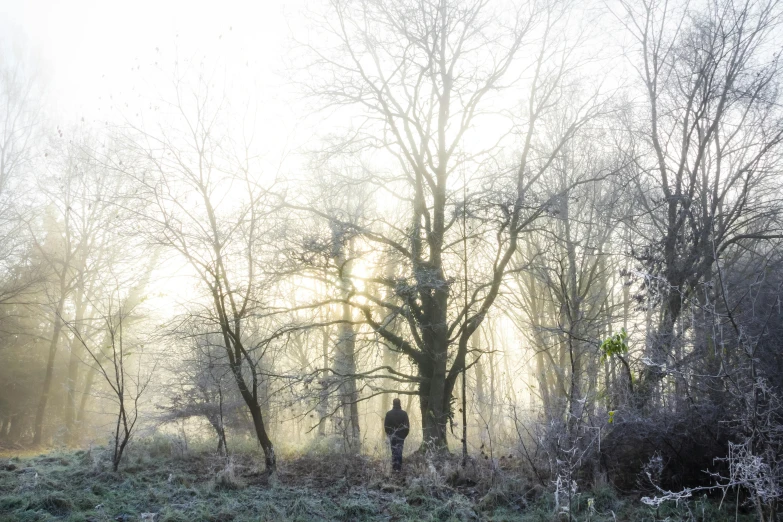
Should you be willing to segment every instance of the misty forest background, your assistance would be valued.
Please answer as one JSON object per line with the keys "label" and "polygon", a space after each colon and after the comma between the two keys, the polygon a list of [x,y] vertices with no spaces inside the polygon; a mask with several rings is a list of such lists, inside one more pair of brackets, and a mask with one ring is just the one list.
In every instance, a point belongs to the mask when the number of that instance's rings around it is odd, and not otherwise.
{"label": "misty forest background", "polygon": [[257,116],[265,101],[256,97],[240,56],[205,58],[161,49],[159,61],[137,65],[137,83],[103,101],[106,117],[61,119],[49,108],[46,81],[24,42],[4,41],[0,83],[0,449],[107,446],[113,468],[122,470],[125,449],[157,432],[228,455],[252,441],[259,445],[269,474],[289,455],[309,448],[388,459],[381,419],[397,396],[413,420],[406,450],[507,466],[545,488],[562,492],[609,483],[620,491],[644,493],[649,504],[699,491],[737,493],[762,520],[775,520],[783,490],[783,112],[781,89],[782,5],[769,0],[624,1],[589,4],[550,0],[524,2],[473,0],[330,1],[310,5],[288,36],[281,86],[298,115],[296,137],[278,151],[275,122]]}

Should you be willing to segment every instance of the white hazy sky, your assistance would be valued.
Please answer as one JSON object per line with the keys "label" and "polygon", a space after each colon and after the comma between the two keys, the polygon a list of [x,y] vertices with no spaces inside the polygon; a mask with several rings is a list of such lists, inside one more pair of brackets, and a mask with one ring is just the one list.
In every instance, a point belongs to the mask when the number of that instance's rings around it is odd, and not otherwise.
{"label": "white hazy sky", "polygon": [[[123,108],[125,102],[141,101],[142,113],[147,105],[146,98],[170,98],[161,85],[161,80],[170,80],[174,61],[204,61],[224,67],[218,72],[231,90],[232,102],[244,96],[253,99],[257,113],[257,142],[263,144],[260,151],[272,168],[285,163],[289,172],[296,171],[298,163],[289,154],[310,141],[317,130],[313,123],[317,115],[311,115],[288,87],[283,76],[284,60],[291,45],[290,33],[294,30],[300,38],[308,25],[304,20],[309,0],[0,0],[0,43],[20,42],[35,56],[46,81],[52,123],[67,127],[82,120],[99,124],[114,120],[118,109],[131,119],[137,110]],[[496,138],[493,121],[487,119],[488,132],[475,132],[471,139],[476,147],[490,146]],[[588,9],[577,16],[576,27],[610,19],[607,13],[595,18]],[[513,90],[506,94],[515,100],[523,95]],[[308,34],[305,38],[317,40],[318,35]],[[599,77],[606,73],[594,65]]]}
{"label": "white hazy sky", "polygon": [[[147,79],[139,77],[145,69],[158,60],[171,61],[172,57],[204,56],[246,62],[268,84],[262,87],[271,90],[279,81],[273,74],[281,68],[290,22],[297,19],[304,0],[267,0],[249,2],[240,0],[209,1],[197,0],[0,0],[0,40],[23,41],[26,48],[36,55],[47,80],[49,98],[62,118],[99,116],[95,112],[109,94],[120,96],[133,86],[137,88]],[[141,72],[131,71],[141,64]]]}
{"label": "white hazy sky", "polygon": [[[289,42],[289,24],[302,18],[298,15],[306,0],[228,0],[211,2],[199,0],[0,0],[0,46],[21,45],[26,55],[30,54],[44,82],[51,117],[50,124],[66,127],[84,120],[98,126],[106,119],[112,119],[110,107],[135,98],[141,93],[144,97],[167,96],[156,82],[171,79],[174,60],[198,61],[206,56],[207,62],[225,64],[230,87],[241,89],[261,100],[274,102],[258,104],[264,153],[269,152],[268,162],[275,164],[280,161],[281,149],[294,146],[286,141],[298,123],[291,118],[293,107],[273,101],[283,96],[281,72],[284,56]],[[164,280],[158,289],[171,297],[182,295],[187,282],[182,276],[181,261],[172,261],[162,268]],[[241,68],[241,79],[231,75]],[[165,294],[161,302],[172,304]]]}

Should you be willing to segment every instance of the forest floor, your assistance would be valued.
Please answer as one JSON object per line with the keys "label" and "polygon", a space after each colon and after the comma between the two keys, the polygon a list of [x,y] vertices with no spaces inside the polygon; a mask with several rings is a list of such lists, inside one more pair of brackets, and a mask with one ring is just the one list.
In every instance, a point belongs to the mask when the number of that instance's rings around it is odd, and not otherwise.
{"label": "forest floor", "polygon": [[[332,453],[312,453],[280,459],[278,477],[270,483],[258,453],[247,452],[224,459],[205,451],[183,450],[162,439],[137,442],[126,455],[118,473],[112,472],[107,453],[103,448],[32,455],[21,452],[0,454],[0,521],[130,521],[145,520],[158,522],[301,521],[541,521],[570,520],[563,507],[569,500],[560,498],[560,510],[551,491],[525,480],[508,460],[504,469],[493,468],[483,461],[472,462],[464,470],[457,459],[433,464],[420,456],[409,457],[402,475],[391,474],[387,463],[365,457],[349,457]],[[630,497],[619,498],[609,486],[572,496],[570,521],[706,521],[735,520],[734,508],[718,510],[716,501],[704,499],[653,509]],[[740,514],[738,520],[752,521],[754,517]]]}

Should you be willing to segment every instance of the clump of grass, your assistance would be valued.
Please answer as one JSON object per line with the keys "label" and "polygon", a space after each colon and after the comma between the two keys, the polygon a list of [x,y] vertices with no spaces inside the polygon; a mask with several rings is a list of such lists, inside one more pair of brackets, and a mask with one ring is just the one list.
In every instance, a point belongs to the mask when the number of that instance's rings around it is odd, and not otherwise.
{"label": "clump of grass", "polygon": [[74,508],[73,503],[67,498],[60,495],[52,494],[47,494],[37,498],[28,508],[28,510],[43,510],[55,516],[61,517],[69,514]]}
{"label": "clump of grass", "polygon": [[88,467],[92,467],[94,463],[94,460],[92,452],[92,446],[86,451],[77,451],[74,456],[78,459],[77,461],[79,465]]}
{"label": "clump of grass", "polygon": [[444,500],[450,497],[455,492],[452,488],[446,485],[440,480],[431,476],[426,475],[424,476],[415,476],[408,479],[404,493],[410,503],[417,500]]}
{"label": "clump of grass", "polygon": [[470,500],[461,494],[456,494],[439,506],[436,511],[436,517],[441,520],[447,520],[451,522],[463,522],[476,521],[480,519],[479,515],[474,511],[474,506]]}
{"label": "clump of grass", "polygon": [[84,493],[72,496],[71,498],[75,508],[81,511],[88,511],[99,505],[101,501],[99,497],[92,494],[86,491]]}
{"label": "clump of grass", "polygon": [[181,438],[174,436],[162,434],[156,434],[152,436],[138,439],[133,444],[128,447],[127,454],[127,458],[143,462],[151,460],[158,461],[162,459],[173,459],[187,457],[189,454],[187,443]]}
{"label": "clump of grass", "polygon": [[320,510],[318,505],[313,500],[305,496],[299,496],[294,500],[292,505],[288,512],[295,520],[310,520],[317,516]]}
{"label": "clump of grass", "polygon": [[593,508],[599,512],[605,512],[616,511],[622,508],[622,502],[618,499],[615,491],[609,485],[602,485],[592,490],[588,495],[588,498],[593,498]]}
{"label": "clump of grass", "polygon": [[160,515],[156,520],[159,522],[188,522],[193,519],[187,516],[183,512],[166,508]]}
{"label": "clump of grass", "polygon": [[243,481],[237,477],[235,466],[233,459],[229,459],[224,468],[217,473],[214,480],[214,489],[227,491],[243,489],[245,485]]}
{"label": "clump of grass", "polygon": [[524,507],[524,504],[520,505],[520,501],[524,502],[524,497],[515,492],[511,495],[499,488],[493,488],[480,498],[476,505],[477,509],[489,513],[494,512],[497,508],[502,507],[513,509],[520,509]]}
{"label": "clump of grass", "polygon": [[19,495],[15,495],[11,494],[0,497],[0,513],[12,511],[22,509],[26,509],[28,502],[26,498]]}
{"label": "clump of grass", "polygon": [[349,499],[341,504],[342,514],[343,519],[351,521],[358,520],[365,520],[377,514],[378,510],[377,506],[365,497],[358,497]]}
{"label": "clump of grass", "polygon": [[332,498],[323,494],[323,490],[317,491],[302,487],[290,488],[281,488],[275,488],[270,500],[282,503],[285,507],[285,511],[291,521],[298,522],[310,522],[314,520],[341,520],[342,509]]}
{"label": "clump of grass", "polygon": [[395,499],[388,507],[388,512],[392,517],[393,520],[415,521],[421,519],[421,511],[419,508],[410,505],[402,499]]}
{"label": "clump of grass", "polygon": [[[286,513],[284,509],[275,502],[270,500],[263,500],[252,505],[252,511],[259,521],[266,522],[286,520]],[[234,514],[226,511],[218,514],[216,518],[227,522],[232,521]]]}

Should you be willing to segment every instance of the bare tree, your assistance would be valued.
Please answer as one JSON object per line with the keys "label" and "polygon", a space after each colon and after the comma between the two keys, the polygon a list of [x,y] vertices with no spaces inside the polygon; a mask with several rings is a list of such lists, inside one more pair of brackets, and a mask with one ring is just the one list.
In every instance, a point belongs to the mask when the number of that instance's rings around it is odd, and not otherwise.
{"label": "bare tree", "polygon": [[154,365],[150,368],[145,368],[143,362],[143,345],[128,332],[125,325],[133,310],[125,309],[122,305],[126,300],[119,295],[119,289],[105,300],[105,308],[101,313],[106,333],[107,349],[102,346],[83,337],[76,324],[63,321],[89,356],[88,364],[94,367],[111,390],[110,398],[117,408],[113,439],[112,467],[115,473],[118,469],[124,452],[133,435],[139,416],[140,401],[151,381],[154,371]]}
{"label": "bare tree", "polygon": [[92,329],[92,311],[90,303],[100,298],[105,289],[106,269],[132,260],[143,262],[142,256],[129,255],[133,242],[120,234],[126,214],[118,204],[126,187],[119,176],[103,167],[99,158],[94,155],[97,140],[83,129],[73,129],[72,134],[55,137],[49,146],[47,167],[39,172],[36,180],[41,198],[36,211],[27,221],[28,235],[33,245],[35,258],[45,279],[42,284],[43,302],[38,304],[49,317],[50,332],[47,338],[48,347],[46,367],[34,425],[34,445],[44,441],[44,419],[52,388],[57,355],[65,341],[70,349],[67,372],[64,411],[67,444],[76,442],[78,404],[83,397],[80,393],[82,346],[75,338],[68,339],[62,322],[63,318],[78,325],[82,336],[87,339],[100,334],[100,329]]}
{"label": "bare tree", "polygon": [[638,389],[641,403],[648,402],[669,368],[675,368],[684,356],[678,342],[687,328],[680,316],[692,298],[700,299],[699,285],[713,285],[715,262],[731,248],[747,248],[753,243],[783,236],[779,215],[779,181],[774,176],[783,135],[779,97],[780,60],[772,48],[781,17],[779,2],[767,1],[710,0],[704,4],[677,4],[654,0],[637,3],[622,3],[621,19],[634,40],[638,62],[634,64],[646,99],[639,125],[630,128],[638,142],[637,201],[648,217],[635,230],[646,239],[634,252],[650,276],[645,282],[653,304],[660,304],[654,332],[649,332],[646,353],[647,363]]}
{"label": "bare tree", "polygon": [[[367,282],[392,289],[402,304],[386,301],[382,293],[355,291],[351,303],[382,340],[414,362],[425,442],[445,449],[454,387],[465,364],[470,339],[494,304],[522,232],[545,213],[556,197],[534,191],[535,184],[550,168],[555,154],[599,111],[594,97],[588,96],[563,118],[562,132],[556,141],[545,144],[535,139],[544,116],[557,104],[576,93],[565,85],[572,41],[559,40],[556,33],[563,28],[565,13],[562,6],[525,5],[495,10],[488,2],[439,0],[412,5],[405,2],[331,2],[332,12],[322,24],[327,44],[308,48],[314,58],[306,88],[330,107],[353,107],[361,123],[347,131],[348,139],[339,141],[328,153],[379,151],[375,161],[391,160],[395,166],[389,171],[382,162],[378,172],[364,177],[375,193],[387,195],[400,203],[357,224],[344,223],[367,241],[395,252],[404,262],[404,277],[389,279],[378,277]],[[496,159],[497,143],[509,138],[510,126],[495,135],[484,151],[469,150],[464,145],[483,115],[500,110],[500,92],[510,97],[519,92],[512,87],[523,71],[516,59],[523,49],[533,55],[526,77],[525,109],[517,127],[521,142],[514,165],[491,168],[491,176],[481,179],[487,159]],[[474,205],[485,212],[481,227],[474,234],[485,239],[486,266],[472,276],[465,300],[460,265],[462,253],[454,225],[461,205]],[[470,176],[474,183],[485,183],[487,189],[463,202],[459,188]],[[398,317],[408,330],[399,334],[388,327]],[[355,300],[359,297],[370,302],[364,305]],[[358,182],[346,179],[346,188]]]}
{"label": "bare tree", "polygon": [[25,254],[29,252],[24,226],[24,212],[19,202],[23,193],[18,190],[23,179],[29,174],[35,157],[42,150],[42,95],[40,82],[34,69],[31,57],[25,54],[20,46],[15,46],[0,40],[0,239],[0,305],[30,289],[39,279],[38,274],[29,270],[24,273],[14,269],[23,262]]}
{"label": "bare tree", "polygon": [[252,129],[239,129],[236,133],[244,139],[235,139],[234,131],[225,125],[230,108],[226,98],[215,98],[211,92],[211,80],[202,71],[194,86],[188,87],[185,73],[173,82],[173,102],[161,101],[163,120],[156,129],[151,125],[142,128],[128,121],[123,148],[136,158],[124,164],[117,158],[111,166],[133,178],[140,194],[151,206],[141,214],[145,237],[152,243],[166,248],[185,262],[198,282],[188,313],[220,336],[227,363],[240,394],[252,418],[257,438],[263,449],[268,473],[276,470],[275,450],[264,422],[263,383],[268,377],[263,367],[264,332],[253,331],[260,324],[253,320],[275,296],[264,294],[270,283],[264,279],[266,266],[274,266],[267,241],[276,226],[268,214],[268,189],[259,171],[259,162],[252,149]]}
{"label": "bare tree", "polygon": [[598,346],[605,336],[604,328],[611,325],[614,311],[607,306],[617,260],[614,254],[617,226],[627,213],[626,193],[618,189],[615,177],[573,187],[574,181],[586,177],[598,177],[601,171],[621,172],[629,161],[600,135],[607,126],[597,125],[596,131],[582,136],[561,150],[553,165],[552,175],[544,182],[554,184],[554,191],[563,194],[546,219],[541,221],[539,229],[528,235],[515,263],[509,291],[503,298],[508,304],[504,309],[528,339],[535,353],[537,389],[548,422],[566,422],[570,432],[586,417],[592,415],[598,393],[599,361]]}
{"label": "bare tree", "polygon": [[226,361],[225,352],[219,336],[196,330],[184,340],[188,344],[187,351],[170,360],[167,370],[171,377],[163,386],[162,394],[166,399],[166,403],[158,405],[161,422],[170,423],[193,418],[201,418],[206,420],[214,431],[218,440],[217,453],[227,457],[228,451],[226,432],[231,420],[236,420],[243,406],[233,381],[230,368]]}

